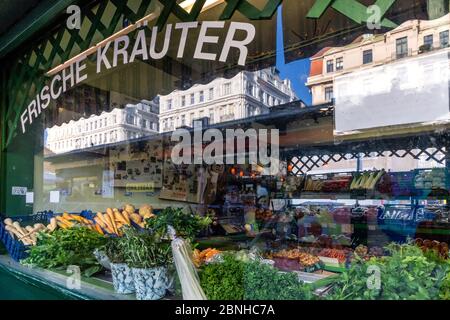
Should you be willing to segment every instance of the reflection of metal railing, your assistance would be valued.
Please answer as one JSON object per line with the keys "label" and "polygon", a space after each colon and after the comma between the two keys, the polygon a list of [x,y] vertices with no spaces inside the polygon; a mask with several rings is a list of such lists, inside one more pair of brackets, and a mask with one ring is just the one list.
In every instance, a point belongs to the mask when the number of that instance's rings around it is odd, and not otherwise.
{"label": "reflection of metal railing", "polygon": [[235,117],[234,114],[226,114],[228,115],[221,116],[220,119],[221,122],[227,121],[234,120]]}
{"label": "reflection of metal railing", "polygon": [[447,48],[449,47],[449,43],[447,42],[442,42],[438,41],[440,42],[435,42],[431,44],[424,44],[419,47],[419,54],[420,54],[437,50]]}
{"label": "reflection of metal railing", "polygon": [[412,49],[410,48],[405,51],[399,52],[397,52],[397,51],[392,54],[391,59],[393,60],[400,59],[412,56]]}

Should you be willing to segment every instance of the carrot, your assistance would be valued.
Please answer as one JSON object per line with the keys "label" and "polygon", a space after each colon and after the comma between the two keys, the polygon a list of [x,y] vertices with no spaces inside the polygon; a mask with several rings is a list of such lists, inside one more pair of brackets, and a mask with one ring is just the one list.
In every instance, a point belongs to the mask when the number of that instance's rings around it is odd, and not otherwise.
{"label": "carrot", "polygon": [[64,218],[60,216],[57,216],[56,218],[59,223],[62,224],[66,225],[66,227],[71,228],[73,225],[73,223]]}
{"label": "carrot", "polygon": [[114,231],[112,232],[118,235],[118,230],[114,220],[114,217],[111,211],[111,214],[105,214],[104,217],[108,223],[108,226]]}
{"label": "carrot", "polygon": [[127,225],[128,224],[126,220],[122,214],[119,211],[115,211],[114,214],[114,216],[117,222],[121,223],[125,225]]}
{"label": "carrot", "polygon": [[122,211],[122,215],[126,221],[127,223],[127,225],[131,225],[130,217],[128,212],[126,211]]}
{"label": "carrot", "polygon": [[99,225],[95,225],[95,227],[98,233],[102,235],[104,235],[104,233],[100,226]]}
{"label": "carrot", "polygon": [[94,220],[98,226],[99,225],[101,228],[105,228],[106,226],[106,225],[97,215],[94,219]]}

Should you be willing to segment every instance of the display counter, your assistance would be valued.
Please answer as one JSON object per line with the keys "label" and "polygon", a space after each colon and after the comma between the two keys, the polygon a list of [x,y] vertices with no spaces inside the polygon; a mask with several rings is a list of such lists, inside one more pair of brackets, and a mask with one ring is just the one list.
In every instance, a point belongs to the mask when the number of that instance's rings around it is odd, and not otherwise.
{"label": "display counter", "polygon": [[[61,295],[61,299],[100,300],[135,300],[135,295],[121,295],[114,293],[112,282],[107,276],[103,279],[99,278],[88,278],[81,276],[80,289],[69,289],[68,284],[72,283],[71,276],[65,274],[61,271],[25,267],[14,261],[6,255],[0,255],[0,271],[13,276],[28,285],[32,285],[44,288],[43,292],[50,290],[56,292]],[[41,298],[46,299],[50,297],[46,295]],[[37,295],[36,299],[40,299]]]}

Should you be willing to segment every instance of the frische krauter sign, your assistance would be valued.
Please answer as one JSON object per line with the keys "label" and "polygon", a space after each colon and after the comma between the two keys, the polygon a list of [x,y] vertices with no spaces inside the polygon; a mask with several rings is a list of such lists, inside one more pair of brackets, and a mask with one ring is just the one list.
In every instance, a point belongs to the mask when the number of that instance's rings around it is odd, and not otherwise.
{"label": "frische krauter sign", "polygon": [[[198,37],[193,55],[194,59],[226,62],[232,49],[239,52],[238,65],[245,66],[248,53],[248,45],[254,40],[256,31],[254,26],[250,23],[232,22],[226,26],[224,21],[204,21],[200,23],[195,21],[166,25],[162,41],[157,41],[159,31],[157,25],[149,30],[147,27],[138,30],[133,44],[129,35],[124,35],[108,42],[103,46],[99,47],[95,56],[96,73],[116,67],[120,64],[125,65],[133,62],[137,59],[145,61],[150,59],[157,60],[163,59],[167,54],[171,45],[178,45],[177,58],[183,59],[188,36],[194,29],[198,29]],[[21,124],[22,132],[26,133],[26,127],[31,124],[50,104],[51,100],[56,100],[65,92],[88,78],[86,71],[86,56],[83,56],[60,72],[53,76],[50,82],[43,87],[21,115]],[[217,44],[222,40],[224,44],[217,52],[206,52],[204,48],[206,44]],[[224,29],[228,28],[224,34],[225,39],[215,36],[207,35],[214,29]],[[145,36],[147,32],[151,32],[150,37]],[[238,32],[240,40],[235,40]],[[106,54],[112,50],[112,56]],[[175,33],[179,37],[174,37]]]}

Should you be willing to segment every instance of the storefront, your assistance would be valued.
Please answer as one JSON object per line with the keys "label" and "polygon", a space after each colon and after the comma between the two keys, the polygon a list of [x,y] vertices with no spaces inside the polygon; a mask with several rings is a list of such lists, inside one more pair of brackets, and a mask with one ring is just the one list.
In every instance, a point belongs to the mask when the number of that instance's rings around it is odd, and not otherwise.
{"label": "storefront", "polygon": [[[5,32],[1,39],[1,144],[0,236],[8,254],[0,255],[0,266],[24,278],[43,279],[70,298],[119,299],[205,298],[213,300],[412,299],[450,299],[450,264],[448,260],[450,238],[449,121],[449,54],[450,9],[448,1],[442,0],[333,1],[257,0],[228,1],[222,0],[171,1],[113,0],[109,1],[60,1],[61,8],[34,7],[47,13],[31,20],[27,28]],[[173,241],[172,226],[183,242]]]}

